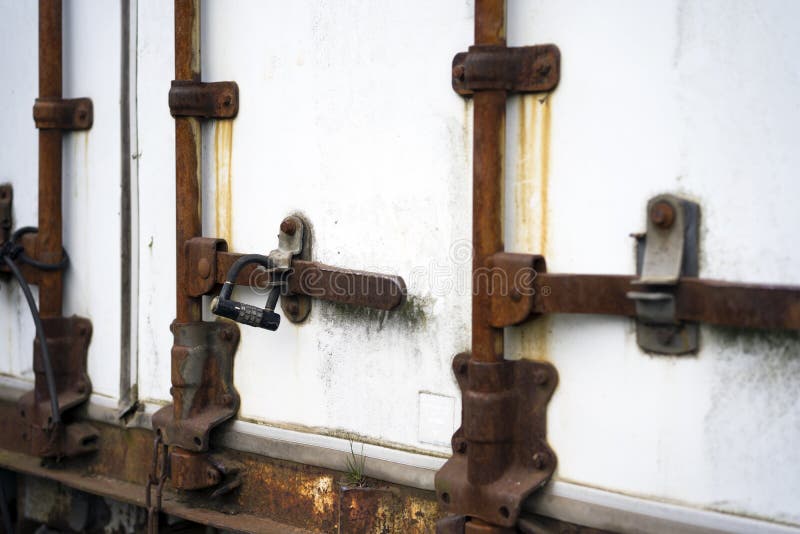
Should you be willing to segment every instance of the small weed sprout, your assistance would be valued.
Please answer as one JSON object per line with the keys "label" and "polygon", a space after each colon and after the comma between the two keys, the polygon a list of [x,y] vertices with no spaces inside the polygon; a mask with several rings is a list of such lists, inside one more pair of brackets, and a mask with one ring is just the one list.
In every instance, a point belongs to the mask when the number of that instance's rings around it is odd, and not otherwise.
{"label": "small weed sprout", "polygon": [[362,487],[366,486],[366,479],[364,474],[366,458],[363,453],[363,443],[361,446],[361,451],[358,455],[354,452],[353,439],[349,440],[350,450],[350,454],[346,457],[345,476],[344,481],[346,485],[354,487]]}

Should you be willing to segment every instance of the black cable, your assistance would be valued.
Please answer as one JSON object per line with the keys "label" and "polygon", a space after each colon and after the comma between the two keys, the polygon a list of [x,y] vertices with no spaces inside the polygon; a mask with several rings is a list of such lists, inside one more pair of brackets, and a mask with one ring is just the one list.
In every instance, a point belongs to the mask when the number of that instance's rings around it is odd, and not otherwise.
{"label": "black cable", "polygon": [[[66,250],[62,250],[62,258],[59,262],[54,264],[44,263],[29,257],[22,248],[18,254],[18,258],[20,262],[30,265],[42,271],[57,271],[65,269],[70,261]],[[38,233],[38,228],[29,226],[17,229],[12,235],[11,242],[17,244],[19,240],[23,235],[33,233]]]}
{"label": "black cable", "polygon": [[67,253],[63,250],[62,260],[55,264],[44,263],[29,257],[25,253],[24,249],[18,242],[23,235],[33,233],[38,233],[38,229],[34,227],[23,227],[16,230],[12,235],[11,239],[0,245],[0,255],[20,285],[29,307],[33,319],[41,349],[47,388],[50,399],[51,411],[50,425],[55,426],[61,422],[57,391],[53,369],[44,329],[35,300],[29,285],[22,274],[14,260],[17,259],[21,262],[43,271],[56,271],[65,269],[69,261]]}
{"label": "black cable", "polygon": [[49,350],[44,332],[44,328],[32,293],[30,287],[14,261],[9,255],[4,255],[3,259],[17,280],[25,296],[33,318],[42,353],[42,357],[45,373],[48,392],[50,399],[51,409],[52,413],[51,420],[54,426],[60,423],[60,417],[57,393],[54,375],[52,368]]}
{"label": "black cable", "polygon": [[11,520],[10,513],[6,499],[4,485],[0,479],[0,511],[5,531],[9,534],[13,534],[14,532]]}

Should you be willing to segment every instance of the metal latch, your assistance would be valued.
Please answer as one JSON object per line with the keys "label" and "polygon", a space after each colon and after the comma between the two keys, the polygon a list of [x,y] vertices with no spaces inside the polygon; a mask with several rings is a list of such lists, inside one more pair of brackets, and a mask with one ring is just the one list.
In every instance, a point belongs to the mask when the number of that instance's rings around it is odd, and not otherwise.
{"label": "metal latch", "polygon": [[650,199],[647,208],[647,233],[637,236],[637,273],[639,277],[631,282],[633,286],[641,286],[641,290],[627,292],[627,297],[635,301],[637,322],[637,341],[640,347],[649,352],[664,354],[683,354],[695,352],[698,348],[699,328],[697,323],[680,321],[677,317],[675,289],[681,277],[696,277],[699,271],[698,256],[698,239],[700,208],[698,204],[673,195],[663,194]]}
{"label": "metal latch", "polygon": [[[221,288],[212,303],[212,312],[240,323],[272,330],[277,329],[281,319],[274,310],[279,298],[284,316],[294,323],[303,322],[310,312],[312,298],[349,305],[388,311],[396,309],[405,302],[406,289],[404,280],[398,276],[339,268],[311,261],[311,238],[310,227],[301,216],[291,215],[281,222],[278,247],[267,255],[230,253],[224,240],[197,237],[186,241],[185,252],[189,268],[185,285],[188,295],[195,297],[212,294],[216,288]],[[231,300],[231,296],[235,285],[268,290],[267,304],[262,308]]]}

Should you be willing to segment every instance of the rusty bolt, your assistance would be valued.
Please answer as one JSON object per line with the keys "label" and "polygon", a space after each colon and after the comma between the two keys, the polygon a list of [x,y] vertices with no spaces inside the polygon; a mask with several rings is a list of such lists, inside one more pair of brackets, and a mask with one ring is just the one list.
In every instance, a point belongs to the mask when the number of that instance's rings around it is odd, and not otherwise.
{"label": "rusty bolt", "polygon": [[538,66],[537,71],[538,74],[543,77],[548,75],[551,69],[551,65],[548,63],[543,63]]}
{"label": "rusty bolt", "polygon": [[296,315],[299,311],[299,307],[298,303],[295,299],[291,298],[286,302],[286,312],[291,315]]}
{"label": "rusty bolt", "polygon": [[548,457],[547,453],[543,452],[538,452],[534,454],[532,459],[535,469],[540,470],[544,469],[547,465],[548,461]]}
{"label": "rusty bolt", "polygon": [[463,438],[456,438],[454,441],[454,450],[459,453],[463,454],[466,452],[467,448],[467,443],[465,439]]}
{"label": "rusty bolt", "polygon": [[511,289],[510,297],[513,302],[518,302],[521,300],[522,296],[521,292],[515,287]]}
{"label": "rusty bolt", "polygon": [[459,65],[453,66],[452,73],[453,78],[459,81],[463,82],[465,78],[465,69],[464,65]]}
{"label": "rusty bolt", "polygon": [[206,279],[210,276],[211,268],[209,260],[206,258],[201,258],[197,264],[197,268],[198,274],[202,277],[200,278]]}
{"label": "rusty bolt", "polygon": [[216,484],[219,480],[220,478],[219,473],[216,469],[209,467],[206,472],[207,478],[209,482],[214,483]]}
{"label": "rusty bolt", "polygon": [[670,228],[674,223],[675,213],[674,207],[666,201],[662,200],[655,203],[652,207],[650,213],[650,219],[658,228],[666,229]]}
{"label": "rusty bolt", "polygon": [[534,380],[536,384],[542,386],[546,384],[548,380],[548,373],[542,369],[538,369],[534,374]]}
{"label": "rusty bolt", "polygon": [[280,227],[280,231],[292,237],[297,231],[297,226],[295,221],[291,218],[287,218],[282,221]]}

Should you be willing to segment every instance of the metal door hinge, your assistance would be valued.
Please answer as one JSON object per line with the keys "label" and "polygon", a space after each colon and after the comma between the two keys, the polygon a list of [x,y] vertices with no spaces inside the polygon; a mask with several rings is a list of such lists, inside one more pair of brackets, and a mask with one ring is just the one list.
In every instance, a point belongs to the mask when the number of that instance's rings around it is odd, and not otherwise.
{"label": "metal door hinge", "polygon": [[238,410],[240,399],[233,383],[233,360],[240,336],[236,323],[220,322],[197,322],[182,324],[173,323],[171,327],[174,337],[172,352],[172,385],[170,392],[173,398],[173,403],[157,411],[152,418],[153,429],[168,448],[168,463],[171,467],[170,476],[173,486],[178,489],[193,490],[216,486],[220,483],[225,472],[209,460],[210,434],[214,428],[235,415]]}
{"label": "metal door hinge", "polygon": [[174,80],[171,85],[169,93],[169,103],[170,111],[173,117],[194,117],[208,119],[223,119],[234,118],[238,114],[239,102],[239,94],[238,85],[232,81],[206,83],[200,82]]}
{"label": "metal door hinge", "polygon": [[52,425],[50,397],[47,388],[41,349],[38,339],[34,341],[34,361],[35,389],[23,395],[18,402],[19,415],[23,421],[23,436],[30,444],[33,455],[49,458],[71,457],[97,450],[98,433],[90,424],[66,421],[64,416],[69,410],[87,401],[91,392],[91,383],[86,369],[88,349],[92,333],[92,324],[87,318],[73,317],[42,318],[47,344],[50,352],[58,399],[58,406],[63,425]]}
{"label": "metal door hinge", "polygon": [[552,44],[512,48],[501,46],[471,46],[468,52],[458,53],[452,61],[452,88],[458,93],[465,96],[481,90],[501,90],[517,93],[544,92],[553,90],[557,87],[560,77],[560,52],[557,46]]}
{"label": "metal door hinge", "polygon": [[211,429],[233,416],[238,410],[239,396],[233,384],[233,359],[240,337],[237,325],[232,322],[198,322],[182,324],[173,323],[171,327],[174,337],[174,344],[172,350],[173,368],[181,371],[173,373],[171,393],[174,404],[161,409],[153,415],[153,426],[162,436],[165,444],[178,446],[191,451],[204,451],[208,449]]}
{"label": "metal door hinge", "polygon": [[556,455],[546,441],[546,423],[547,407],[558,382],[558,374],[554,366],[546,362],[531,360],[481,362],[469,359],[469,354],[460,354],[454,359],[453,369],[462,393],[462,425],[452,437],[453,455],[436,475],[435,484],[438,499],[443,510],[485,520],[500,526],[511,527],[516,523],[523,501],[532,493],[548,482],[556,467]]}
{"label": "metal door hinge", "polygon": [[58,98],[37,98],[33,108],[33,117],[37,129],[84,130],[90,129],[93,123],[93,104],[91,99],[87,98],[64,99]]}

